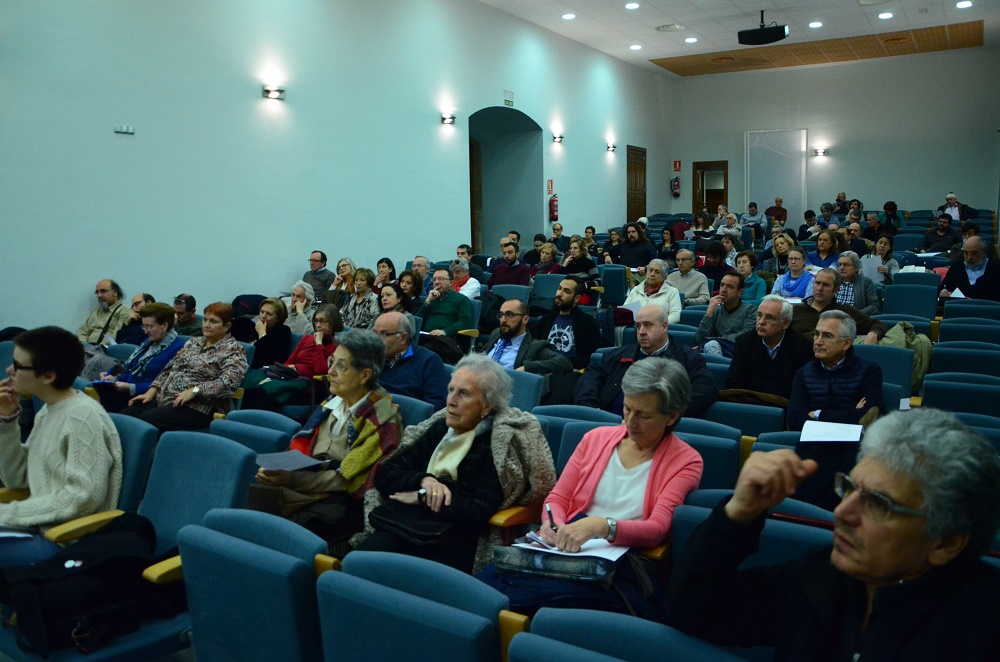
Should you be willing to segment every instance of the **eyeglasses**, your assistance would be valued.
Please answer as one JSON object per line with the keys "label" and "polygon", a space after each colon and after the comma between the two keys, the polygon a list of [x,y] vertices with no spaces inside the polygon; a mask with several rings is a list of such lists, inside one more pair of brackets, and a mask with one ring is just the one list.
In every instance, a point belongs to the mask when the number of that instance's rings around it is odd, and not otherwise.
{"label": "eyeglasses", "polygon": [[15,360],[13,360],[11,365],[14,372],[23,371],[35,371],[36,369],[35,367],[21,364]]}
{"label": "eyeglasses", "polygon": [[886,495],[860,487],[848,476],[841,472],[836,472],[834,482],[834,490],[838,497],[845,499],[854,493],[858,493],[861,506],[873,515],[887,521],[894,514],[927,517],[927,513],[920,510],[906,507],[896,503]]}
{"label": "eyeglasses", "polygon": [[330,363],[330,369],[338,373],[343,373],[353,368],[346,360],[340,359],[342,360],[337,360]]}
{"label": "eyeglasses", "polygon": [[810,335],[814,341],[815,340],[820,338],[826,341],[830,341],[838,339],[843,337],[834,334],[830,332],[825,332],[813,331]]}
{"label": "eyeglasses", "polygon": [[450,282],[452,279],[449,277],[433,277],[431,282]]}
{"label": "eyeglasses", "polygon": [[694,258],[686,257],[677,257],[676,260],[678,262],[689,262],[694,261]]}
{"label": "eyeglasses", "polygon": [[148,325],[143,323],[142,328],[145,331],[150,331],[158,327],[160,325],[156,324]]}
{"label": "eyeglasses", "polygon": [[319,263],[323,261],[319,259],[313,259],[311,258],[307,260],[310,263]]}
{"label": "eyeglasses", "polygon": [[398,332],[380,331],[376,331],[375,333],[384,339],[390,338],[390,337],[402,335],[403,332],[397,331]]}
{"label": "eyeglasses", "polygon": [[509,320],[525,316],[520,313],[515,312],[511,311],[502,311],[497,313],[497,319],[505,319]]}

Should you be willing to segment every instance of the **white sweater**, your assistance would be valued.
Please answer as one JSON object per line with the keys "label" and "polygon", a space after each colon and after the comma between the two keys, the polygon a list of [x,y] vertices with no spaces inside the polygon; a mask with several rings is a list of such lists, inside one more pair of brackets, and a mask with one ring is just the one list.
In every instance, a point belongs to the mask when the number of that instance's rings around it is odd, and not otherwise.
{"label": "white sweater", "polygon": [[26,443],[21,445],[19,427],[16,422],[0,423],[0,478],[8,488],[30,488],[31,496],[26,500],[0,505],[0,525],[47,528],[82,516],[116,508],[122,481],[122,456],[119,436],[109,416],[97,402],[79,391],[52,406],[44,405],[36,417],[33,429]]}

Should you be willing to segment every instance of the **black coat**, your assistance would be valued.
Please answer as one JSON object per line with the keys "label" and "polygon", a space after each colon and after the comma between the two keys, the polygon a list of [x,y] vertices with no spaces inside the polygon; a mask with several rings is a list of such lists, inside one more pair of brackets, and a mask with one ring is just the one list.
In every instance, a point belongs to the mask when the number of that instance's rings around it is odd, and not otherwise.
{"label": "black coat", "polygon": [[[578,307],[573,309],[570,315],[572,323],[574,338],[573,338],[576,357],[571,361],[574,369],[584,369],[589,365],[592,354],[600,348],[607,345],[601,333],[596,319],[580,311]],[[541,318],[537,330],[538,338],[547,339],[559,314],[559,310],[553,310]]]}
{"label": "black coat", "polygon": [[[761,339],[754,329],[737,337],[726,383],[726,389],[747,389],[779,396],[788,399],[791,393],[793,380],[797,371],[813,359],[812,343],[808,339],[789,328],[786,332],[773,363]],[[765,369],[771,362],[773,364],[780,387],[767,388],[764,383]]]}

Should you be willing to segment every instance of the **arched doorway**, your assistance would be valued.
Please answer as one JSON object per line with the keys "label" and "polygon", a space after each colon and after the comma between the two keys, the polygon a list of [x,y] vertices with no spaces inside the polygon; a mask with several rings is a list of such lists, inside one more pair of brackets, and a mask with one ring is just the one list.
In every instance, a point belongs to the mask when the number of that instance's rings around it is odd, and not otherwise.
{"label": "arched doorway", "polygon": [[517,110],[505,107],[488,107],[473,113],[469,119],[470,151],[470,201],[473,250],[478,253],[496,254],[498,239],[512,229],[522,234],[522,252],[531,247],[531,239],[535,233],[544,231],[545,194],[542,161],[542,129],[532,118]]}

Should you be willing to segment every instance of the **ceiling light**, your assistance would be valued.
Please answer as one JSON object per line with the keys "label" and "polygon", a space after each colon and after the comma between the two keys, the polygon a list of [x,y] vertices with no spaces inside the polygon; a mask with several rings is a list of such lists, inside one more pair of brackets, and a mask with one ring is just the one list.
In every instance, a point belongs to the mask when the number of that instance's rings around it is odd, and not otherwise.
{"label": "ceiling light", "polygon": [[616,145],[608,142],[607,147],[607,151],[610,152],[614,152],[616,149]]}
{"label": "ceiling light", "polygon": [[285,99],[285,89],[275,85],[262,85],[262,97],[270,99],[283,100]]}
{"label": "ceiling light", "polygon": [[562,19],[567,20],[571,20],[576,18],[576,15],[571,13],[567,13],[562,15]]}
{"label": "ceiling light", "polygon": [[694,37],[689,37],[685,39],[685,42],[691,44],[695,43],[699,40],[698,39]]}
{"label": "ceiling light", "polygon": [[681,24],[675,23],[673,24],[665,24],[657,26],[654,29],[659,32],[676,32],[685,30],[687,27]]}
{"label": "ceiling light", "polygon": [[879,13],[878,18],[884,20],[891,19],[893,16],[893,14],[889,12]]}
{"label": "ceiling light", "polygon": [[967,0],[963,0],[963,1],[956,3],[956,7],[960,9],[970,8],[971,7],[973,3],[971,1]]}
{"label": "ceiling light", "polygon": [[556,143],[562,143],[564,138],[563,135],[559,134],[553,134],[553,142]]}
{"label": "ceiling light", "polygon": [[823,25],[821,22],[817,21],[808,24],[808,27],[813,29],[822,27]]}
{"label": "ceiling light", "polygon": [[642,48],[641,45],[637,44],[633,44],[630,46],[630,50],[637,51],[641,49]]}
{"label": "ceiling light", "polygon": [[820,148],[822,149],[816,149],[812,150],[813,156],[828,156],[829,154],[829,149],[825,148]]}
{"label": "ceiling light", "polygon": [[441,116],[441,123],[448,125],[454,125],[456,120],[455,115],[448,113],[443,113]]}
{"label": "ceiling light", "polygon": [[637,9],[640,7],[639,3],[635,2],[630,2],[625,4],[625,8],[631,10]]}

